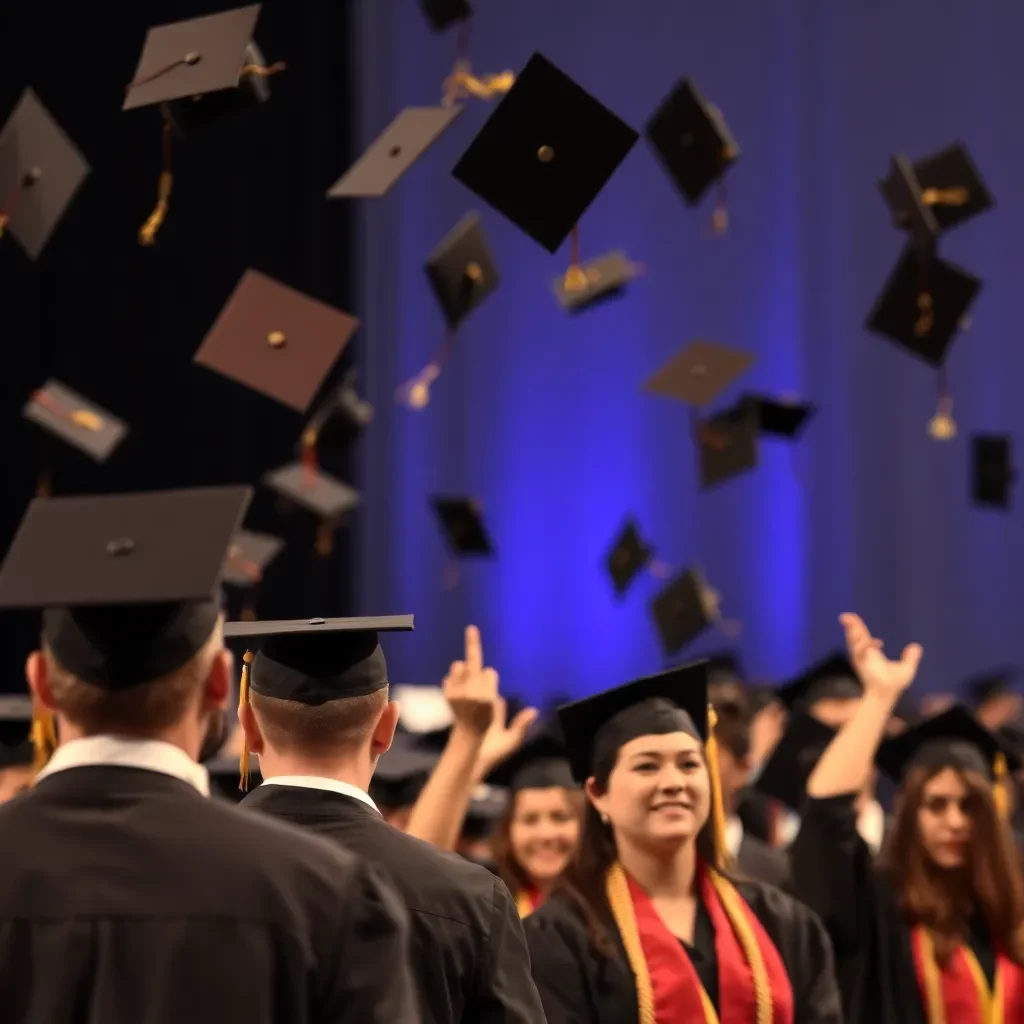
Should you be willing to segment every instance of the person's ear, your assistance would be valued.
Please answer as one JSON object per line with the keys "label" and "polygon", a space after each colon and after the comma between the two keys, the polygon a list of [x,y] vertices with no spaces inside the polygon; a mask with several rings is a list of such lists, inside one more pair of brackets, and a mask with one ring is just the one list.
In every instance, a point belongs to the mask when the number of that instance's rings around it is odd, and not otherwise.
{"label": "person's ear", "polygon": [[386,752],[391,747],[399,719],[399,704],[395,701],[389,701],[384,707],[371,735],[371,753],[375,758]]}
{"label": "person's ear", "polygon": [[203,697],[204,710],[212,709],[225,710],[228,706],[232,692],[233,681],[232,674],[233,657],[227,649],[221,648],[212,658],[205,683]]}
{"label": "person's ear", "polygon": [[42,651],[36,650],[31,653],[26,660],[25,667],[25,675],[30,690],[34,698],[45,708],[51,712],[57,711],[52,694],[47,666],[46,658]]}
{"label": "person's ear", "polygon": [[587,798],[594,807],[603,822],[607,823],[608,817],[607,810],[608,802],[607,793],[602,793],[598,788],[595,777],[591,777],[587,779],[584,787]]}
{"label": "person's ear", "polygon": [[239,720],[243,733],[243,749],[258,755],[264,752],[265,743],[256,714],[248,702],[239,706]]}

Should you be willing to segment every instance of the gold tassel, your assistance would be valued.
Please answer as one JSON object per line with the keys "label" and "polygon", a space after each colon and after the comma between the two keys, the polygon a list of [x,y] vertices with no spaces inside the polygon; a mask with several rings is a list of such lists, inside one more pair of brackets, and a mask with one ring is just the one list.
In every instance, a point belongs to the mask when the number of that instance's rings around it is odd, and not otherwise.
{"label": "gold tassel", "polygon": [[707,766],[711,785],[712,807],[712,832],[715,861],[714,868],[723,868],[730,859],[726,841],[726,826],[723,796],[719,770],[718,746],[715,731],[717,724],[717,714],[710,703],[707,708],[707,738],[705,746]]}
{"label": "gold tassel", "polygon": [[268,77],[286,70],[287,64],[281,60],[269,66],[265,66],[253,64],[244,65],[240,72],[240,77],[251,75],[258,77]]}
{"label": "gold tassel", "polygon": [[528,894],[523,890],[517,890],[515,897],[516,908],[520,919],[524,919],[532,914],[534,910],[533,904]]}
{"label": "gold tassel", "polygon": [[318,555],[322,557],[326,557],[330,556],[333,550],[334,540],[334,524],[331,522],[321,522],[317,530],[315,549]]}
{"label": "gold tassel", "polygon": [[173,182],[171,163],[173,132],[170,122],[165,120],[163,127],[163,165],[158,184],[158,199],[155,207],[139,231],[139,244],[146,246],[154,244],[156,235],[165,220],[168,211]]}
{"label": "gold tassel", "polygon": [[999,751],[995,756],[993,764],[993,798],[998,815],[1003,822],[1008,821],[1010,813],[1010,794],[1007,762],[1005,755]]}
{"label": "gold tassel", "polygon": [[44,768],[57,748],[57,740],[55,724],[53,718],[52,713],[37,702],[34,706],[30,736],[34,752],[34,769],[37,773]]}
{"label": "gold tassel", "polygon": [[[249,701],[249,687],[251,668],[254,656],[252,651],[247,650],[244,654],[241,674],[239,694],[239,712]],[[240,774],[239,789],[244,792],[248,789],[250,774],[250,755],[243,733],[242,747],[240,755]]]}

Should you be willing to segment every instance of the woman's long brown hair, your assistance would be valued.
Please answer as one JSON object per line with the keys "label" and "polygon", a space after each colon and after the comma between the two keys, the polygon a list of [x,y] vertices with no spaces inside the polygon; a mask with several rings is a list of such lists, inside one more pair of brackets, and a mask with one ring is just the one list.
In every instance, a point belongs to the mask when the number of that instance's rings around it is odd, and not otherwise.
{"label": "woman's long brown hair", "polygon": [[896,891],[902,909],[913,925],[922,924],[932,933],[937,962],[944,967],[968,933],[968,922],[972,912],[981,912],[999,949],[1016,963],[1024,967],[1024,890],[1020,861],[1011,832],[996,810],[990,781],[974,771],[959,771],[968,791],[966,809],[973,825],[966,869],[953,874],[939,869],[927,854],[920,837],[918,819],[927,783],[944,769],[919,766],[907,772],[896,803],[893,829],[883,866]]}

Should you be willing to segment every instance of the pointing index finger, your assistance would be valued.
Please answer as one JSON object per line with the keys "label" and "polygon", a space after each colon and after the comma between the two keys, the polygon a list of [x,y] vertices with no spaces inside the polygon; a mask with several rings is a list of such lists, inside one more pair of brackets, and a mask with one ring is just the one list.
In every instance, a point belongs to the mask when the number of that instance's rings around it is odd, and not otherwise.
{"label": "pointing index finger", "polygon": [[479,631],[476,626],[471,625],[466,627],[465,634],[465,659],[467,670],[471,675],[477,674],[482,671],[483,665],[482,645]]}

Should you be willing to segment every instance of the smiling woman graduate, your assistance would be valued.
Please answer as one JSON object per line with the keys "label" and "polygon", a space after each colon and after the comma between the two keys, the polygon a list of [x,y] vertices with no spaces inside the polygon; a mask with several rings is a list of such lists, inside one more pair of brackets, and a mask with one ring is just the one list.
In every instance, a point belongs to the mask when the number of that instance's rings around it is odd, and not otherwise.
{"label": "smiling woman graduate", "polygon": [[558,709],[575,778],[585,785],[588,802],[579,852],[548,900],[525,921],[534,974],[550,1024],[836,1024],[842,1016],[827,934],[813,912],[770,885],[731,878],[724,864],[724,823],[716,768],[717,752],[707,699],[707,666],[702,662],[636,681]]}

